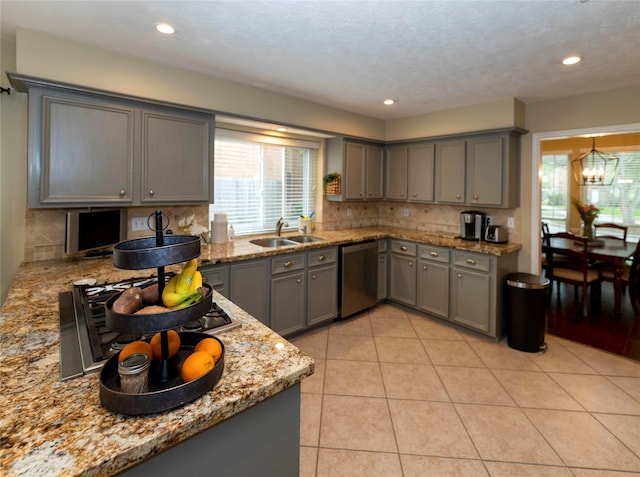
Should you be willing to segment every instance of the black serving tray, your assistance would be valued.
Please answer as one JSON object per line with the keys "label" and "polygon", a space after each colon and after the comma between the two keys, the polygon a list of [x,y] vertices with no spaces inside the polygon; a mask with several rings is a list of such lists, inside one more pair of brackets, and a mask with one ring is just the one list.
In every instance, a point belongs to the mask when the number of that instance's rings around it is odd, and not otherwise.
{"label": "black serving tray", "polygon": [[[100,373],[100,399],[103,406],[113,411],[129,415],[142,415],[162,412],[177,408],[198,398],[210,390],[218,383],[222,376],[224,368],[225,347],[223,342],[218,338],[205,333],[189,332],[178,333],[181,339],[181,346],[178,354],[169,360],[178,368],[178,375],[167,382],[160,382],[157,372],[160,363],[157,359],[152,361],[150,371],[148,392],[142,393],[126,393],[121,391],[118,369],[118,355],[112,356],[105,364]],[[182,380],[179,370],[182,363],[193,351],[198,342],[205,338],[213,338],[220,342],[222,349],[222,355],[212,370],[199,378],[186,383]]]}
{"label": "black serving tray", "polygon": [[156,268],[183,262],[199,257],[201,252],[201,238],[193,235],[165,235],[162,239],[162,245],[158,246],[156,237],[149,237],[124,241],[115,245],[113,249],[113,263],[117,268],[134,270]]}
{"label": "black serving tray", "polygon": [[203,283],[202,288],[206,291],[203,297],[200,301],[183,308],[155,314],[143,314],[139,315],[131,314],[123,314],[112,311],[113,304],[120,294],[112,296],[105,304],[105,312],[106,324],[108,328],[116,332],[134,335],[138,335],[178,328],[202,317],[211,309],[212,303],[212,287],[207,283]]}

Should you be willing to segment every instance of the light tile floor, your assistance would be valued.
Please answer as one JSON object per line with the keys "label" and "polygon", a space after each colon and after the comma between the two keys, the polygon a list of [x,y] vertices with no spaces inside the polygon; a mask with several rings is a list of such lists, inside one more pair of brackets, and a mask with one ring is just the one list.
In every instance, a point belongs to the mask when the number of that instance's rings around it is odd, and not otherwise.
{"label": "light tile floor", "polygon": [[566,476],[591,477],[640,475],[640,363],[546,334],[548,350],[545,354],[525,353],[509,348],[505,340],[497,344],[480,339],[441,322],[388,303],[290,340],[316,360],[316,372],[302,382],[300,477],[491,476]]}

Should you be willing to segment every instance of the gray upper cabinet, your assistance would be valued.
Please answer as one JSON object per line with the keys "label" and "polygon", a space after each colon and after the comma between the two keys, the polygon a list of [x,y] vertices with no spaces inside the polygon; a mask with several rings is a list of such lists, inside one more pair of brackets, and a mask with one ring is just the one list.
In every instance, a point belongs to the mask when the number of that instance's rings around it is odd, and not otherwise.
{"label": "gray upper cabinet", "polygon": [[435,161],[434,154],[435,147],[433,143],[419,143],[415,144],[411,144],[408,149],[408,200],[418,202],[434,202],[434,165]]}
{"label": "gray upper cabinet", "polygon": [[435,146],[435,172],[436,176],[435,180],[436,198],[437,202],[460,204],[465,204],[465,181],[466,143],[463,141],[456,141],[438,142]]}
{"label": "gray upper cabinet", "polygon": [[407,200],[408,162],[408,148],[405,144],[401,146],[394,146],[387,148],[386,153],[385,181],[386,185],[385,190],[385,199],[396,200]]}
{"label": "gray upper cabinet", "polygon": [[325,173],[338,172],[342,177],[342,190],[339,195],[327,196],[327,200],[339,201],[358,200],[374,200],[383,199],[383,148],[379,145],[353,141],[339,137],[327,140],[327,155]]}
{"label": "gray upper cabinet", "polygon": [[151,102],[77,88],[65,88],[39,84],[29,86],[28,206],[32,208],[73,206],[78,207],[95,206],[194,203],[208,203],[213,201],[213,159],[214,115],[206,111]]}

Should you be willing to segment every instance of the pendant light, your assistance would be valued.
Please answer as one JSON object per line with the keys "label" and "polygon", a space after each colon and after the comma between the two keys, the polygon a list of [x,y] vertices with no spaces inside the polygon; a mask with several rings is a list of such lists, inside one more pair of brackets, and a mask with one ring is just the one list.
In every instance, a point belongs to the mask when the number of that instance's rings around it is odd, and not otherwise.
{"label": "pendant light", "polygon": [[595,149],[595,135],[592,139],[592,150],[573,160],[571,164],[574,176],[579,185],[590,186],[607,186],[611,185],[615,177],[619,159],[613,155],[604,153]]}

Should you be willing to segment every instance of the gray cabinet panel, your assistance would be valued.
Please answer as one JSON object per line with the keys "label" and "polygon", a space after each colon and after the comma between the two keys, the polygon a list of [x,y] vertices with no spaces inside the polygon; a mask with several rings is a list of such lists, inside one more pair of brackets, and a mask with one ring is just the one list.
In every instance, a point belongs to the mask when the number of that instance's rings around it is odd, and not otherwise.
{"label": "gray cabinet panel", "polygon": [[388,262],[387,258],[388,256],[386,252],[378,254],[378,285],[377,300],[381,301],[386,299],[388,295],[387,291],[388,283],[388,278],[387,280],[388,272]]}
{"label": "gray cabinet panel", "polygon": [[408,174],[408,146],[395,146],[387,149],[386,154],[386,165],[385,170],[386,174],[385,181],[386,181],[385,198],[393,200],[407,200]]}
{"label": "gray cabinet panel", "polygon": [[465,141],[449,141],[436,143],[435,150],[436,198],[437,202],[452,203],[456,203],[461,204],[465,203],[465,176],[466,146]]}
{"label": "gray cabinet panel", "polygon": [[274,276],[271,281],[270,327],[276,332],[283,335],[289,334],[303,329],[305,325],[306,302],[305,298],[306,290],[305,275],[303,271]]}
{"label": "gray cabinet panel", "polygon": [[345,200],[364,199],[365,195],[365,158],[366,150],[364,144],[359,144],[346,142],[344,145],[344,150],[345,172],[344,174]]}
{"label": "gray cabinet panel", "polygon": [[38,124],[31,123],[29,134],[31,143],[29,149],[29,206],[34,207],[39,205],[80,204],[97,201],[102,203],[125,204],[133,202],[134,121],[134,108],[95,99],[76,99],[67,95],[51,95],[42,91],[42,95],[34,93],[30,98],[30,118],[43,118]]}
{"label": "gray cabinet panel", "polygon": [[503,149],[503,141],[501,137],[489,137],[468,141],[467,159],[468,199],[469,203],[481,205],[502,205]]}
{"label": "gray cabinet panel", "polygon": [[420,260],[418,274],[417,299],[417,307],[421,310],[443,318],[448,319],[449,315],[449,265],[426,260]]}
{"label": "gray cabinet panel", "polygon": [[434,202],[434,171],[435,157],[434,155],[435,145],[431,143],[426,144],[416,144],[409,146],[408,157],[408,198],[410,201],[423,202]]}
{"label": "gray cabinet panel", "polygon": [[383,166],[384,162],[383,157],[383,151],[382,147],[367,145],[366,150],[366,179],[365,183],[366,197],[368,199],[381,199],[383,196],[383,181],[384,171]]}
{"label": "gray cabinet panel", "polygon": [[473,329],[488,334],[495,328],[495,317],[491,305],[491,277],[487,274],[479,273],[456,267],[453,270],[453,275],[451,281],[451,287],[452,295],[451,299],[452,309],[451,320]]}
{"label": "gray cabinet panel", "polygon": [[268,284],[268,264],[266,259],[259,259],[259,260],[234,263],[230,265],[229,294],[230,300],[257,319],[269,327]]}
{"label": "gray cabinet panel", "polygon": [[210,117],[204,114],[188,113],[181,114],[176,111],[142,111],[143,136],[142,169],[142,202],[208,202],[210,195],[209,189],[210,179]]}
{"label": "gray cabinet panel", "polygon": [[416,303],[416,259],[413,257],[409,257],[391,252],[389,267],[389,299],[415,307]]}
{"label": "gray cabinet panel", "polygon": [[307,325],[310,326],[337,317],[337,292],[338,288],[337,273],[337,265],[334,263],[327,266],[311,268],[307,273]]}
{"label": "gray cabinet panel", "polygon": [[205,281],[209,284],[219,293],[225,297],[229,298],[229,265],[216,265],[214,266],[208,266],[200,267],[199,269],[203,276],[203,281]]}

